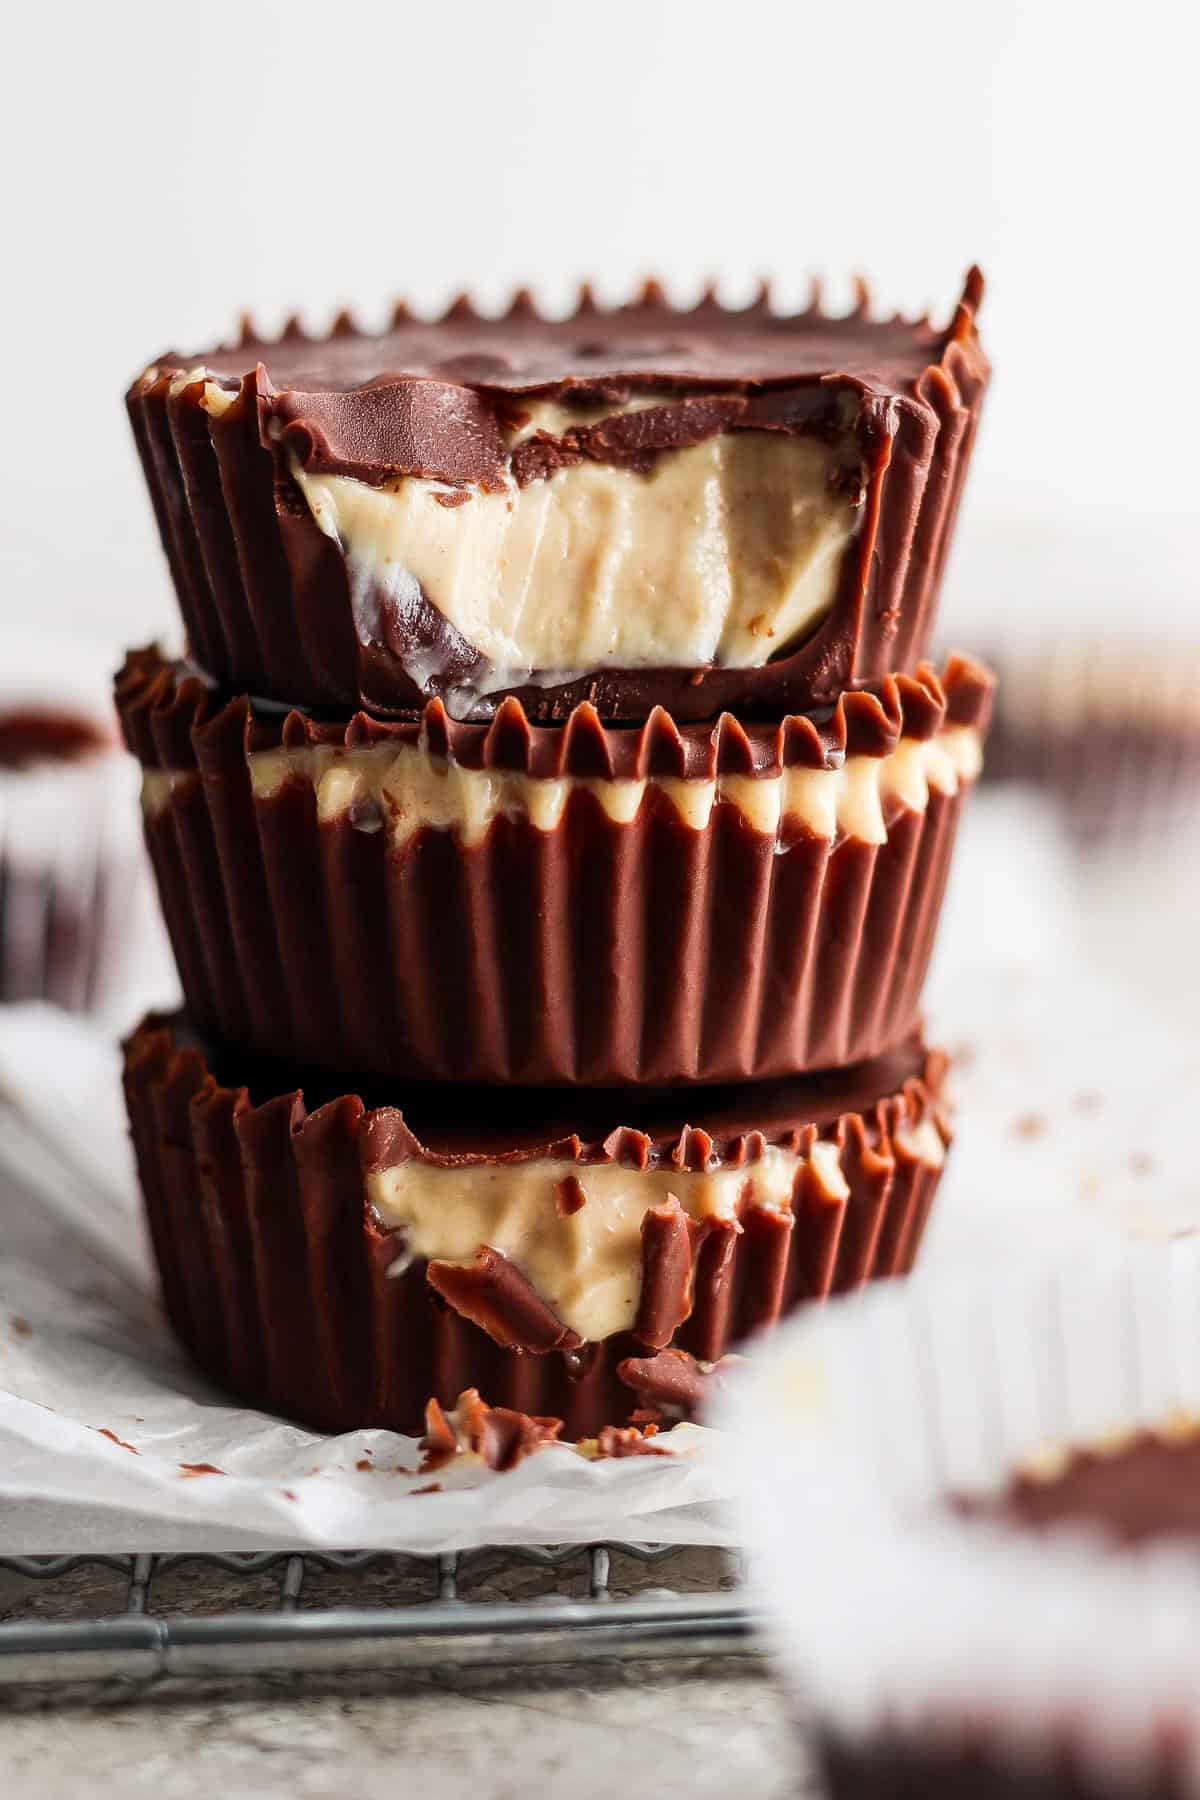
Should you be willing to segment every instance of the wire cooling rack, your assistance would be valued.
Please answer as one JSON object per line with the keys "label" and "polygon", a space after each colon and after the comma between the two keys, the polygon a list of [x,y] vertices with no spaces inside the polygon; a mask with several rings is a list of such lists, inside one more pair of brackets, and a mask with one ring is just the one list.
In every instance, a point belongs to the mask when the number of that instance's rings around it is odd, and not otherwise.
{"label": "wire cooling rack", "polygon": [[287,1671],[485,1666],[747,1656],[756,1654],[754,1622],[740,1589],[740,1568],[728,1553],[637,1544],[497,1549],[428,1556],[368,1552],[41,1556],[0,1558],[0,1691],[36,1684],[107,1683],[140,1690],[172,1677],[215,1678]]}

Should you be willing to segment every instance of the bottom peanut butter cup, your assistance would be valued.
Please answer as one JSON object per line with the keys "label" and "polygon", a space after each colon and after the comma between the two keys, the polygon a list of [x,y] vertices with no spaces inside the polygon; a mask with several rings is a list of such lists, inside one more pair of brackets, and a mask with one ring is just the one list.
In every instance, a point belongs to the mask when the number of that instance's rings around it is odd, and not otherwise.
{"label": "bottom peanut butter cup", "polygon": [[449,1409],[464,1390],[535,1418],[562,1420],[564,1437],[585,1438],[613,1425],[684,1416],[700,1403],[708,1372],[730,1347],[801,1303],[912,1267],[945,1158],[950,1137],[940,1103],[945,1060],[914,1036],[883,1058],[823,1075],[691,1092],[546,1092],[405,1085],[347,1095],[331,1076],[207,1046],[181,1018],[149,1017],[125,1045],[125,1089],[138,1167],[169,1317],[198,1364],[241,1399],[329,1431],[379,1425],[419,1435],[430,1399]]}

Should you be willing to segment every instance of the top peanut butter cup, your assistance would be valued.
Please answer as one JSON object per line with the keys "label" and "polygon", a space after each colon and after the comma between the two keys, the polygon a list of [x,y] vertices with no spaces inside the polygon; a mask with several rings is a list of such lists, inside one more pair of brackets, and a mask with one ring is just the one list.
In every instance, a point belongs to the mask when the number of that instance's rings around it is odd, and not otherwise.
{"label": "top peanut butter cup", "polygon": [[344,317],[319,341],[292,324],[275,343],[247,328],[235,347],[158,357],[131,386],[128,406],[195,659],[218,684],[310,707],[403,715],[441,697],[452,717],[484,720],[512,693],[532,719],[556,721],[585,699],[606,719],[643,719],[659,704],[684,721],[732,710],[758,718],[830,703],[843,688],[915,667],[928,645],[940,578],[989,369],[974,328],[983,279],[972,269],[950,323],[870,316],[865,290],[851,314],[774,313],[766,297],[735,311],[708,295],[692,310],[675,309],[653,282],[629,305],[600,310],[585,289],[571,318],[547,319],[521,294],[502,318],[485,319],[464,299],[437,321],[415,321],[401,306],[387,332],[371,336]]}

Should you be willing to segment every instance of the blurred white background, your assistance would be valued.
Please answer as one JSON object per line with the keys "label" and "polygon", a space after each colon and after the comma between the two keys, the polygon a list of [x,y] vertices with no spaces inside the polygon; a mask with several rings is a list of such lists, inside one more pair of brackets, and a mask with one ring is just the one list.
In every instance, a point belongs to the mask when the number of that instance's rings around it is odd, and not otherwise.
{"label": "blurred white background", "polygon": [[867,270],[883,302],[946,312],[972,258],[989,274],[983,331],[998,371],[950,584],[950,633],[986,649],[1010,620],[1105,611],[1183,615],[1195,600],[1184,552],[1195,520],[1196,10],[1182,0],[1045,0],[996,5],[676,0],[407,4],[402,0],[208,0],[204,3],[22,8],[6,25],[9,77],[0,125],[7,190],[7,425],[1,441],[3,613],[9,621],[58,621],[107,652],[173,628],[173,606],[120,402],[125,383],[163,347],[198,348],[227,334],[243,306],[271,326],[297,305],[316,324],[347,302],[375,321],[396,291],[430,307],[467,282],[496,304],[520,280],[565,303],[572,276],[591,274],[609,298],[652,269],[685,297],[711,272],[743,296],[759,272],[776,276],[782,299],[798,297],[810,271],[827,271],[837,300],[851,271]]}

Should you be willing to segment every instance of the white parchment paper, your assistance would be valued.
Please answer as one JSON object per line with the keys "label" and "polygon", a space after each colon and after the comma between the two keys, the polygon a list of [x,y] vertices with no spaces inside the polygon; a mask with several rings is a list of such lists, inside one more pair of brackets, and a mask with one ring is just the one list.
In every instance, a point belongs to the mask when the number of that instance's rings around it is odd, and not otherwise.
{"label": "white parchment paper", "polygon": [[[681,1426],[663,1438],[672,1455],[593,1463],[553,1446],[500,1476],[470,1464],[421,1476],[416,1442],[376,1429],[329,1438],[224,1403],[176,1351],[158,1308],[121,1113],[117,1051],[94,1029],[37,1009],[0,1010],[0,1551],[268,1545],[450,1550],[474,1544],[625,1539],[699,1543],[734,1542],[738,1529],[728,1502],[743,1474],[701,1427]],[[1150,875],[1128,883],[1127,905],[1112,907],[1113,870],[1072,861],[1051,816],[1029,797],[978,795],[962,846],[929,1003],[933,1036],[958,1054],[958,1138],[927,1246],[926,1266],[989,1268],[1064,1254],[1087,1240],[1175,1236],[1200,1226],[1191,1136],[1200,1065],[1173,959],[1176,926]],[[223,1474],[187,1474],[182,1465],[214,1464]]]}

